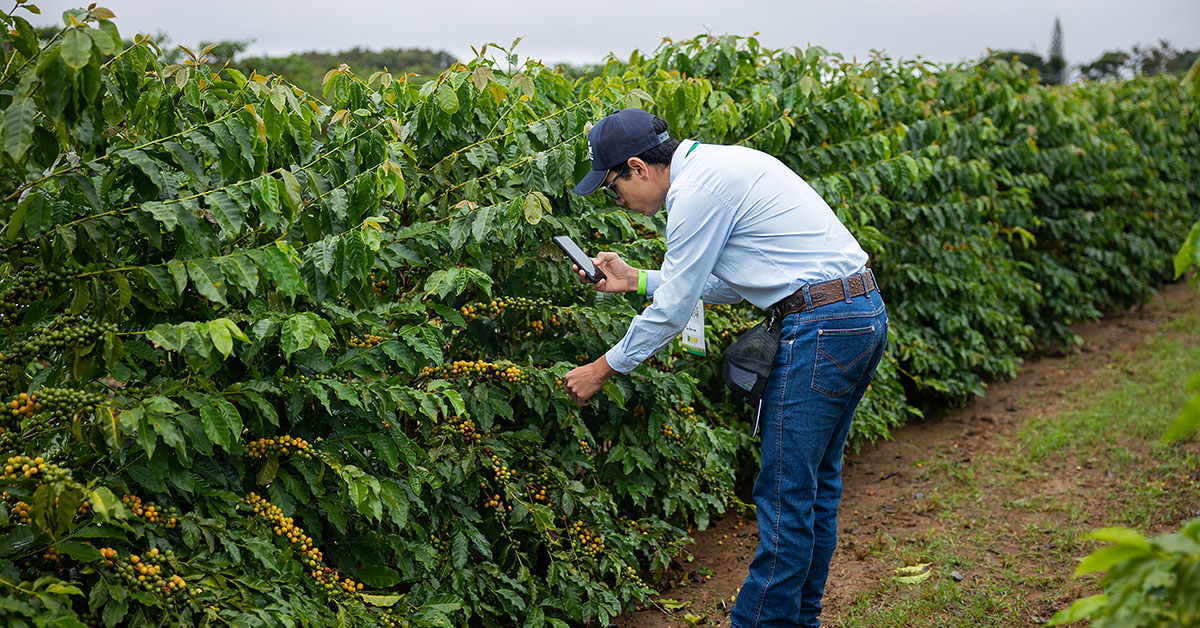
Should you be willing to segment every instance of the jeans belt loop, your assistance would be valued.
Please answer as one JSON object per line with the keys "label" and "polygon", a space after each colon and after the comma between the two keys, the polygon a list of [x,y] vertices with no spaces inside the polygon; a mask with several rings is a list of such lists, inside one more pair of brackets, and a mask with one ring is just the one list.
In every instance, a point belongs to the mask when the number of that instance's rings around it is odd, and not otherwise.
{"label": "jeans belt loop", "polygon": [[802,288],[802,295],[804,299],[807,311],[811,313],[815,310],[810,294],[810,289],[809,284],[806,283]]}
{"label": "jeans belt loop", "polygon": [[[842,277],[841,280],[842,285],[844,294],[844,299],[846,303],[850,303],[852,298],[848,281],[846,277]],[[864,288],[865,286],[865,280],[864,282]]]}

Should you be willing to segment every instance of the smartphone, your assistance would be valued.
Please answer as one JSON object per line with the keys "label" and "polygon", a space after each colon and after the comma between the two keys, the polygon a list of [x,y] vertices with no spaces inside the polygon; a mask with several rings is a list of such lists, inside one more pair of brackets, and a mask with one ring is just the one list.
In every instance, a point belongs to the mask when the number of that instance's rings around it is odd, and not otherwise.
{"label": "smartphone", "polygon": [[569,236],[563,235],[559,235],[551,238],[554,243],[560,247],[571,261],[583,271],[590,282],[595,283],[607,277],[602,271],[595,267],[590,258]]}

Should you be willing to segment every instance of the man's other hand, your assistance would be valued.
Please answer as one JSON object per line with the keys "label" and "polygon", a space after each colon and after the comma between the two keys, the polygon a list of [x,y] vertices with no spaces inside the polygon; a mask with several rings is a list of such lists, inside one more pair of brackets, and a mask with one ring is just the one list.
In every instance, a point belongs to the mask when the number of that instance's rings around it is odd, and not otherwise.
{"label": "man's other hand", "polygon": [[[592,261],[594,265],[606,275],[605,279],[591,285],[592,289],[603,292],[615,293],[636,291],[639,271],[625,263],[618,254],[611,252],[600,252]],[[589,283],[585,273],[573,264],[573,267],[579,275],[582,281]]]}
{"label": "man's other hand", "polygon": [[580,406],[588,405],[588,400],[603,387],[606,381],[617,372],[608,365],[606,357],[602,355],[601,357],[589,364],[578,367],[567,373],[564,378],[564,387],[570,397]]}

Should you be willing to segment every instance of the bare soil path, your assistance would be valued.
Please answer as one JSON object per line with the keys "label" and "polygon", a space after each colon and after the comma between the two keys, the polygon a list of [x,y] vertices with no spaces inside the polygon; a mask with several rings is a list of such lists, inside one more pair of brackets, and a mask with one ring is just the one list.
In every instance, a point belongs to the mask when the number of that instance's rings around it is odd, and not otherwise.
{"label": "bare soil path", "polygon": [[[1039,626],[1068,601],[1045,593],[1044,564],[1011,559],[1026,554],[1028,548],[1005,546],[1013,541],[1011,530],[1021,525],[1047,525],[1032,512],[1023,522],[1021,512],[992,517],[997,500],[1010,502],[1076,494],[1082,490],[1102,492],[1114,480],[1112,472],[1081,459],[1056,458],[1039,463],[1045,472],[1033,472],[1026,481],[988,487],[977,503],[953,505],[962,510],[962,518],[944,516],[947,503],[930,498],[937,489],[925,467],[939,462],[968,463],[980,457],[995,454],[1003,441],[1036,417],[1053,417],[1077,407],[1089,388],[1115,367],[1114,358],[1134,351],[1149,339],[1163,335],[1167,325],[1178,316],[1200,309],[1196,288],[1184,283],[1167,285],[1151,304],[1073,327],[1085,341],[1080,353],[1027,361],[1015,380],[991,383],[985,397],[894,431],[894,440],[867,445],[847,457],[844,472],[845,491],[840,510],[839,546],[833,560],[822,623],[835,626],[857,596],[877,590],[895,565],[878,560],[884,550],[896,551],[895,539],[920,535],[923,528],[945,531],[948,526],[962,526],[954,534],[995,537],[981,559],[963,572],[954,571],[955,580],[972,579],[972,569],[1011,568],[1030,576],[1030,591],[1016,593],[1034,598],[1027,626]],[[679,565],[683,584],[658,595],[659,604],[625,614],[616,624],[628,628],[702,626],[727,626],[731,601],[743,580],[757,543],[756,527],[751,513],[742,521],[729,515],[696,535],[692,561]],[[1111,513],[1100,499],[1072,512],[1094,528],[1110,524]],[[1090,594],[1089,582],[1076,582],[1067,595]],[[1187,451],[1200,451],[1200,443],[1186,443]],[[1182,478],[1184,482],[1200,483],[1200,478]]]}

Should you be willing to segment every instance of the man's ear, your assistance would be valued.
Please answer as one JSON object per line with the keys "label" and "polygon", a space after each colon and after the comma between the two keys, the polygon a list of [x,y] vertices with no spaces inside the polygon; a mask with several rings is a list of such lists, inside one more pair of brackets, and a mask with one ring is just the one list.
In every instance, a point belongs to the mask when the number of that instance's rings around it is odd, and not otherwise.
{"label": "man's ear", "polygon": [[627,164],[634,175],[645,178],[649,171],[649,165],[643,160],[637,157],[632,157],[627,160]]}

